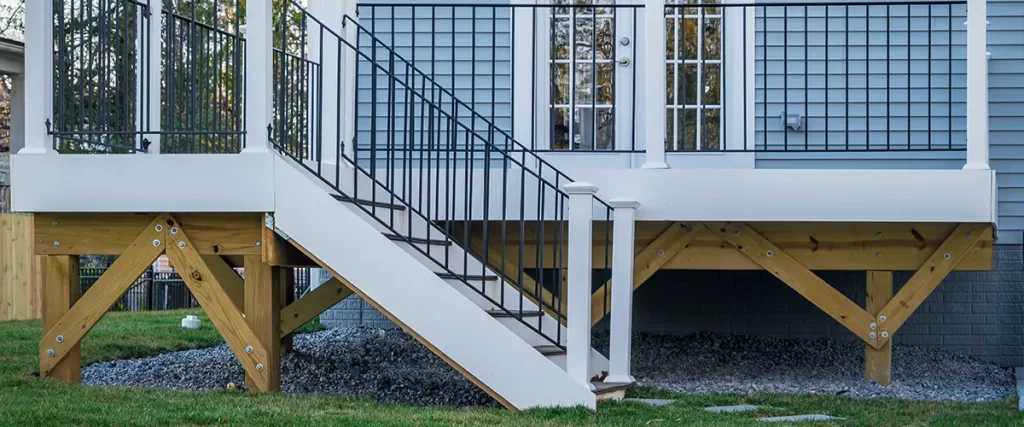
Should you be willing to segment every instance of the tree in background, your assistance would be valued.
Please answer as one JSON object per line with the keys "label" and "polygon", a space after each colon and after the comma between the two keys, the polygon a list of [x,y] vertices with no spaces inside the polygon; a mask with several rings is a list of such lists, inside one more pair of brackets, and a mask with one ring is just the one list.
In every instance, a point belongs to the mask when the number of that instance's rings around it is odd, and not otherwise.
{"label": "tree in background", "polygon": [[[0,38],[19,40],[24,39],[24,0],[17,0],[12,2],[0,3]],[[0,78],[0,152],[5,152],[9,150],[10,140],[10,129],[11,107],[9,102],[11,87],[11,78],[3,74]]]}

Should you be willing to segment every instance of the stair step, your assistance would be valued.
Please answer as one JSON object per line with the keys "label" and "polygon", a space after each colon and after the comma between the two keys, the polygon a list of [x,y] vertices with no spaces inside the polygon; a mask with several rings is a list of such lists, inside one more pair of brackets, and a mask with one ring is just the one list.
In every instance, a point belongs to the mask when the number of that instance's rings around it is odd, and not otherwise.
{"label": "stair step", "polygon": [[338,201],[354,203],[361,205],[402,211],[406,210],[406,207],[402,205],[393,204],[385,202],[374,201],[360,198],[354,199],[346,195],[335,194],[331,195]]}
{"label": "stair step", "polygon": [[445,240],[429,239],[418,237],[406,237],[391,233],[383,233],[385,237],[393,241],[397,241],[410,242],[416,244],[438,245],[441,246],[449,246],[452,244],[451,241]]}
{"label": "stair step", "polygon": [[494,281],[498,280],[498,276],[486,275],[469,275],[453,274],[438,272],[437,276],[443,279],[454,280],[459,280],[464,279],[468,281]]}
{"label": "stair step", "polygon": [[516,310],[508,310],[512,313],[497,309],[492,310],[486,310],[486,314],[487,313],[493,317],[498,318],[523,317],[521,318],[530,317],[539,317],[543,314],[542,311],[536,310],[524,310],[520,312]]}
{"label": "stair step", "polygon": [[551,345],[541,345],[539,346],[534,346],[534,348],[544,356],[557,355],[561,355],[566,354],[566,351],[561,348],[557,346]]}

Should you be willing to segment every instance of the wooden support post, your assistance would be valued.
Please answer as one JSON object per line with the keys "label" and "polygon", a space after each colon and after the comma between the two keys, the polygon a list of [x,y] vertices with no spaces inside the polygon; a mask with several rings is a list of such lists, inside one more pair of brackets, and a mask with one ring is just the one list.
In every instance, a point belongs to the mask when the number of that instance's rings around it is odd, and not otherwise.
{"label": "wooden support post", "polygon": [[[281,370],[280,359],[281,351],[280,314],[280,271],[264,262],[261,255],[248,255],[244,258],[245,272],[245,320],[260,343],[266,350],[267,354],[264,363],[256,366],[257,372],[246,371],[246,386],[258,391],[280,391],[280,378]],[[264,380],[257,379],[261,374]]]}
{"label": "wooden support post", "polygon": [[[79,256],[47,256],[45,260],[46,271],[43,275],[45,283],[43,294],[44,299],[43,326],[44,333],[50,332],[77,301],[80,297],[81,289],[79,274]],[[53,357],[46,354],[40,356],[40,370],[41,376],[48,377],[58,381],[77,384],[81,382],[81,348],[80,343],[76,343],[67,352],[64,358],[52,366],[47,366],[45,362]]]}
{"label": "wooden support post", "polygon": [[[279,290],[280,294],[279,307],[283,309],[293,302],[295,298],[295,276],[293,268],[285,267],[278,268],[280,280]],[[286,332],[281,330],[281,352],[292,352],[294,349],[294,338],[291,330]]]}
{"label": "wooden support post", "polygon": [[[868,271],[866,286],[867,290],[865,308],[869,314],[876,316],[893,297],[893,274],[889,271]],[[887,341],[884,345],[877,349],[869,345],[865,345],[865,379],[884,385],[889,385],[891,378],[891,341]]]}

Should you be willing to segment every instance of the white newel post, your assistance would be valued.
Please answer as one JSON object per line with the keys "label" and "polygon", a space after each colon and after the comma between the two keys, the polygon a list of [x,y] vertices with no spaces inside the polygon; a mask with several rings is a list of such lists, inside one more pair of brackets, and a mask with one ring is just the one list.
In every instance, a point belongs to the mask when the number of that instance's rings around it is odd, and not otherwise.
{"label": "white newel post", "polygon": [[641,76],[642,76],[643,96],[638,98],[642,100],[646,141],[645,139],[646,159],[642,167],[648,169],[668,168],[665,158],[666,120],[665,110],[667,103],[665,64],[666,53],[665,42],[666,36],[665,29],[665,0],[649,0],[645,2],[643,23],[645,35]]}
{"label": "white newel post", "polygon": [[[148,70],[144,69],[145,65],[140,66],[138,74],[140,85],[144,78],[148,78],[148,88],[141,88],[137,93],[142,94],[143,90],[147,90],[148,126],[140,126],[140,129],[144,129],[147,133],[142,136],[149,141],[147,152],[153,154],[161,154],[161,114],[162,56],[161,52],[162,46],[162,1],[152,0],[149,3],[149,14],[147,41],[148,57],[140,57],[141,61],[148,60]],[[147,112],[143,111],[139,115],[140,119]],[[140,108],[143,102],[139,102]]]}
{"label": "white newel post", "polygon": [[272,0],[248,0],[246,12],[245,83],[245,106],[246,110],[245,127],[246,132],[244,153],[260,154],[269,152],[269,136],[266,128],[272,122],[272,33]]}
{"label": "white newel post", "polygon": [[569,376],[591,389],[595,389],[590,381],[591,323],[592,252],[593,200],[598,188],[590,183],[576,182],[563,185],[564,190],[569,196],[568,252],[567,299],[567,355],[566,370]]}
{"label": "white newel post", "polygon": [[967,115],[967,159],[964,169],[990,169],[989,162],[989,123],[987,33],[987,0],[969,0],[967,7],[967,97],[966,101]]}
{"label": "white newel post", "polygon": [[614,210],[613,222],[612,249],[611,308],[610,354],[608,375],[604,382],[611,383],[635,383],[630,370],[631,359],[632,305],[634,261],[634,246],[635,214],[640,205],[635,199],[613,199],[608,202]]}
{"label": "white newel post", "polygon": [[53,1],[25,1],[25,86],[41,96],[25,96],[24,133],[25,145],[17,154],[45,154],[53,151],[45,124],[47,120],[52,120],[53,68],[52,60],[53,56]]}
{"label": "white newel post", "polygon": [[[342,122],[341,126],[342,144],[344,148],[343,154],[350,159],[355,159],[355,124],[357,108],[356,103],[357,55],[355,49],[342,45],[341,50],[343,59],[340,66],[342,74],[341,108]],[[357,0],[341,0],[341,8],[343,28],[339,31],[352,46],[358,46],[358,40],[359,34],[357,10]],[[344,16],[348,17],[347,23]]]}
{"label": "white newel post", "polygon": [[[339,49],[339,43],[337,37],[326,29],[341,35],[344,30],[342,24],[343,19],[342,2],[335,0],[308,0],[308,11],[326,27],[322,29],[321,25],[312,19],[308,19],[307,44],[310,59],[321,65],[322,81],[322,94],[317,92],[314,86],[310,94],[313,105],[320,105],[320,111],[313,112],[322,116],[322,121],[318,121],[316,117],[311,118],[311,126],[321,125],[321,161],[326,164],[337,164],[339,146],[343,141],[341,135],[342,123],[339,89],[343,84],[343,77],[340,67],[343,51]],[[317,101],[317,96],[322,96],[322,102]]]}

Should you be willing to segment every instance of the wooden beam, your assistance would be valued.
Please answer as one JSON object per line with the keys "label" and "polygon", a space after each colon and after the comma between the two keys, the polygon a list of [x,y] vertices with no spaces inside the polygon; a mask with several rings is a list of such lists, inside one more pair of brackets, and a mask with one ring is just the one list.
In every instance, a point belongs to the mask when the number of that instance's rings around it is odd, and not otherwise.
{"label": "wooden beam", "polygon": [[[876,316],[893,297],[893,274],[889,271],[868,271],[866,285],[867,290],[865,307],[869,314]],[[891,341],[887,341],[879,348],[875,348],[869,345],[865,345],[865,379],[884,385],[889,385],[891,380],[891,360],[892,354]]]}
{"label": "wooden beam", "polygon": [[[155,218],[155,214],[109,213],[41,213],[36,216],[35,229],[36,254],[53,255],[117,255],[123,253],[141,229]],[[182,213],[174,215],[180,226],[190,230],[190,237],[195,243],[195,248],[201,255],[241,255],[262,253],[262,248],[256,243],[262,239],[263,215],[258,213]]]}
{"label": "wooden beam", "polygon": [[878,323],[881,334],[879,338],[879,344],[885,344],[936,287],[977,244],[985,234],[991,232],[991,226],[987,224],[961,224],[952,232],[938,248],[907,282],[896,295],[878,314]]}
{"label": "wooden beam", "polygon": [[[245,385],[254,390],[270,390],[270,379],[266,367],[270,360],[268,350],[246,322],[246,320],[219,283],[209,267],[204,263],[202,258],[187,236],[187,229],[177,228],[176,233],[167,232],[167,255],[194,296],[242,365],[247,374],[247,380],[252,380]],[[171,224],[177,224],[174,220],[170,218]]]}
{"label": "wooden beam", "polygon": [[53,327],[46,331],[39,345],[40,363],[40,376],[48,376],[54,367],[61,361],[108,310],[135,282],[138,277],[152,264],[163,251],[165,246],[165,229],[170,216],[160,215],[136,231],[137,236],[134,240],[108,269],[90,288],[81,299],[68,310]]}
{"label": "wooden beam", "polygon": [[325,264],[295,240],[288,241],[311,259],[315,260],[321,268],[328,270],[332,275],[373,307],[436,355],[459,372],[466,378],[506,408],[513,410],[517,409],[509,402],[436,347],[399,319],[392,314],[385,308],[361,291],[349,281]]}
{"label": "wooden beam", "polygon": [[281,312],[281,334],[284,335],[292,332],[339,302],[353,294],[352,290],[336,277],[334,277],[287,306]]}
{"label": "wooden beam", "polygon": [[[46,261],[46,271],[43,275],[45,282],[44,296],[45,300],[43,318],[43,327],[44,333],[50,332],[75,304],[80,297],[81,287],[79,276],[80,265],[78,256],[47,256]],[[58,381],[76,384],[81,382],[81,343],[75,343],[67,352],[64,358],[51,366],[44,367],[43,361],[50,356],[40,355],[40,372],[42,377],[49,377]]]}
{"label": "wooden beam", "polygon": [[881,345],[871,335],[870,325],[875,322],[875,318],[834,288],[744,223],[704,223],[705,227],[724,241],[731,245],[814,304],[871,346],[877,348]]}
{"label": "wooden beam", "polygon": [[221,256],[215,255],[201,255],[202,260],[210,270],[214,277],[239,311],[244,311],[244,281],[239,275]]}
{"label": "wooden beam", "polygon": [[262,255],[250,255],[245,257],[245,320],[267,352],[267,357],[262,366],[257,365],[257,371],[246,370],[246,385],[253,384],[253,389],[261,391],[280,391],[281,371],[280,296],[281,274],[277,267],[273,267],[263,261]]}
{"label": "wooden beam", "polygon": [[[632,286],[634,291],[640,287],[667,263],[686,248],[702,231],[703,227],[695,229],[688,223],[677,222],[671,225],[649,244],[638,252],[634,260],[635,267]],[[610,312],[610,305],[605,303],[610,286],[610,280],[603,284],[593,293],[591,302],[592,320],[594,326]]]}

